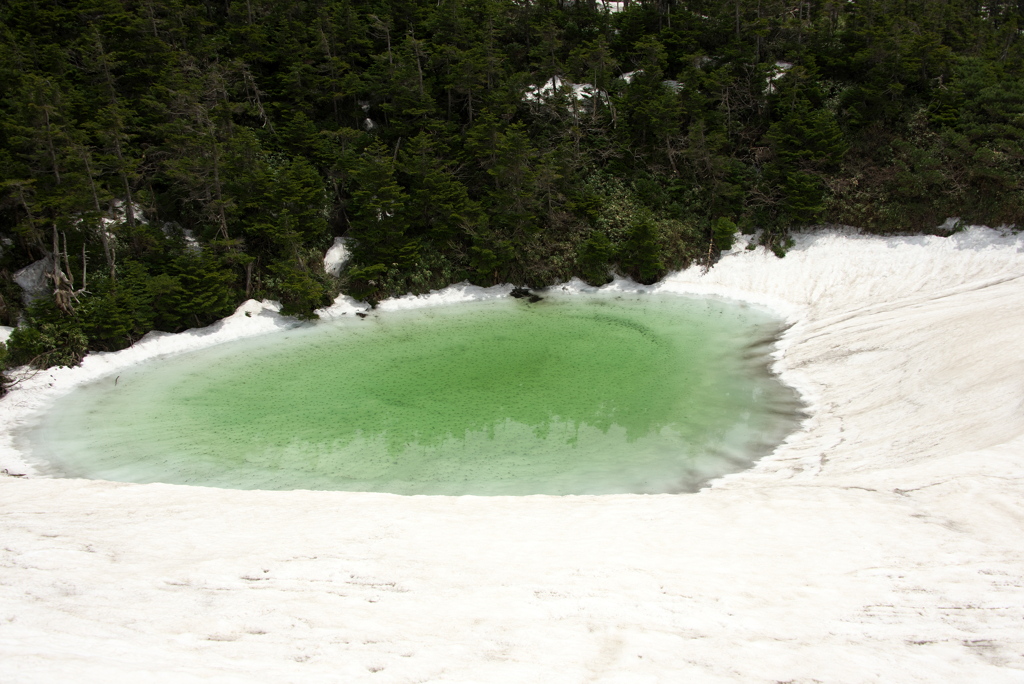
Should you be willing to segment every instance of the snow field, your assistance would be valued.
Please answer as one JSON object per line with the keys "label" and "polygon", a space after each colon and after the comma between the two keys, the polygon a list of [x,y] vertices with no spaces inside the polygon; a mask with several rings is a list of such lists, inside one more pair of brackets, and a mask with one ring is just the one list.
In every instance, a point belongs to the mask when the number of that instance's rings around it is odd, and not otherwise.
{"label": "snow field", "polygon": [[[336,492],[267,492],[0,476],[0,653],[3,682],[780,682],[1024,682],[1024,253],[1024,241],[993,230],[974,228],[951,237],[871,238],[840,231],[801,237],[784,260],[741,245],[706,275],[696,268],[672,276],[654,288],[735,297],[773,306],[794,323],[781,342],[776,369],[804,395],[813,410],[804,428],[751,470],[728,476],[697,495],[574,497],[414,497]],[[230,318],[204,331],[152,336],[122,353],[89,356],[80,368],[38,372],[0,403],[0,466],[21,473],[27,467],[9,431],[73,385],[150,357],[292,325],[268,304],[248,303]],[[421,306],[504,294],[459,286],[424,298],[402,298],[384,307]],[[342,300],[327,315],[353,315],[359,305]]]}

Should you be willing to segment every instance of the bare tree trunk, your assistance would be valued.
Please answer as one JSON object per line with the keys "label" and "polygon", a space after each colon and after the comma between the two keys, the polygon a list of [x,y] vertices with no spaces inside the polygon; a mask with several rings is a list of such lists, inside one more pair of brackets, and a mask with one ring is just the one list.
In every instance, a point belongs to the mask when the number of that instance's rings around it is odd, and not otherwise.
{"label": "bare tree trunk", "polygon": [[337,75],[334,64],[333,56],[331,52],[329,42],[325,32],[320,27],[320,33],[322,42],[322,46],[326,57],[330,72],[332,89],[332,105],[335,119],[335,123],[340,124],[340,115],[338,106],[337,89]]}
{"label": "bare tree trunk", "polygon": [[136,220],[134,210],[134,200],[125,170],[126,166],[120,141],[121,127],[120,115],[118,111],[118,99],[114,80],[109,68],[104,48],[98,33],[95,33],[95,40],[101,63],[109,90],[110,101],[114,108],[115,124],[112,137],[113,137],[115,155],[117,159],[122,182],[125,193],[126,209],[126,215],[133,242],[138,246],[136,231]]}
{"label": "bare tree trunk", "polygon": [[[111,280],[116,279],[115,262],[115,251],[109,235],[101,220],[98,230]],[[92,173],[88,152],[84,146],[79,146],[78,151],[86,170],[89,181],[95,209],[98,215],[103,213],[100,204],[96,187]]]}
{"label": "bare tree trunk", "polygon": [[[73,302],[78,302],[78,295],[86,291],[86,256],[83,244],[82,264],[83,268],[83,287],[78,290],[74,290],[74,282],[67,252],[67,238],[62,233],[64,245],[62,251],[56,225],[52,224],[52,239],[53,249],[52,270],[49,276],[53,283],[53,294],[56,305],[64,314],[70,315],[74,313]],[[63,258],[64,269],[60,267]]]}
{"label": "bare tree trunk", "polygon": [[61,185],[61,178],[54,146],[49,114],[49,106],[43,106],[43,109],[48,147],[50,154],[54,173],[57,185]]}
{"label": "bare tree trunk", "polygon": [[423,72],[421,62],[421,57],[423,56],[422,47],[419,41],[413,40],[412,49],[416,62],[418,74],[418,83],[419,95],[421,99],[424,98],[424,89]]}
{"label": "bare tree trunk", "polygon": [[245,288],[245,296],[247,300],[251,297],[251,293],[252,277],[254,262],[250,261],[245,266],[246,283]]}
{"label": "bare tree trunk", "polygon": [[216,135],[211,122],[210,127],[213,157],[214,188],[217,200],[218,217],[220,224],[220,231],[225,241],[229,239],[227,223],[220,178],[220,161]]}
{"label": "bare tree trunk", "polygon": [[25,210],[29,220],[30,228],[29,234],[35,246],[41,253],[45,255],[46,251],[38,231],[36,229],[36,225],[35,218],[27,201],[24,194],[24,188],[23,184],[19,183],[16,185],[22,206]]}
{"label": "bare tree trunk", "polygon": [[[261,96],[261,92],[245,62],[241,63],[241,71],[246,87],[248,93],[251,87],[253,105],[255,104],[258,114],[262,120],[265,127],[269,129],[271,133],[275,133],[273,125],[269,119],[262,104]],[[335,101],[335,113],[337,117],[337,106]]]}

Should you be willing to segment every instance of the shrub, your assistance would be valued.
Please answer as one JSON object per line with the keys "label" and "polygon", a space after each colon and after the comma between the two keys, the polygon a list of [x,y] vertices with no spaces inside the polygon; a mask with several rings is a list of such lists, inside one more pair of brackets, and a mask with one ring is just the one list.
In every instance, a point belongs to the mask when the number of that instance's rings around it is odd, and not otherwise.
{"label": "shrub", "polygon": [[36,327],[21,327],[14,330],[9,341],[7,351],[10,363],[16,365],[28,364],[36,368],[45,368],[53,366],[77,366],[88,351],[88,337],[78,328],[74,319],[69,318],[62,321],[42,323]]}
{"label": "shrub", "polygon": [[721,251],[726,251],[732,248],[734,242],[737,226],[733,221],[726,217],[721,217],[712,222],[712,237],[715,248]]}

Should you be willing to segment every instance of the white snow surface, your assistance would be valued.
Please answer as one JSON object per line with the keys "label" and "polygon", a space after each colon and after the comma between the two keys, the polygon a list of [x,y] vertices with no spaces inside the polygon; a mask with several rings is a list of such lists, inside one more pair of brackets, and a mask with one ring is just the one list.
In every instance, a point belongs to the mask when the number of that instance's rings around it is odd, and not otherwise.
{"label": "white snow surface", "polygon": [[6,343],[14,329],[13,327],[5,326],[0,326],[0,343]]}
{"label": "white snow surface", "polygon": [[589,83],[580,84],[568,82],[558,76],[554,76],[540,86],[530,86],[526,91],[523,97],[524,101],[537,102],[544,102],[554,97],[558,94],[564,94],[579,102],[592,98],[596,92],[599,98],[607,100],[607,93],[602,90],[597,90]]}
{"label": "white snow surface", "polygon": [[[651,289],[740,298],[773,306],[792,322],[780,345],[776,369],[803,392],[813,412],[803,428],[749,471],[724,478],[699,494],[646,496],[410,497],[374,493],[234,491],[197,487],[0,476],[0,682],[602,682],[1024,682],[1024,240],[990,229],[972,228],[949,237],[871,238],[840,230],[803,236],[784,259],[739,245],[706,274],[690,268]],[[90,355],[80,368],[37,372],[0,402],[0,425],[15,426],[75,384],[150,357],[292,326],[271,304],[247,302],[235,315],[210,328],[176,335],[154,335],[119,353]],[[433,295],[387,302],[382,308],[432,305],[507,293],[460,286]],[[27,472],[7,429],[0,448],[3,469]],[[323,314],[352,315],[360,305],[344,299]]]}
{"label": "white snow surface", "polygon": [[794,66],[792,63],[781,61],[776,61],[769,73],[767,78],[766,93],[774,93],[776,90],[775,82],[782,78]]}
{"label": "white snow surface", "polygon": [[346,244],[346,239],[341,237],[335,237],[332,245],[327,251],[323,261],[325,270],[328,274],[336,277],[340,275],[342,268],[349,257],[349,253]]}

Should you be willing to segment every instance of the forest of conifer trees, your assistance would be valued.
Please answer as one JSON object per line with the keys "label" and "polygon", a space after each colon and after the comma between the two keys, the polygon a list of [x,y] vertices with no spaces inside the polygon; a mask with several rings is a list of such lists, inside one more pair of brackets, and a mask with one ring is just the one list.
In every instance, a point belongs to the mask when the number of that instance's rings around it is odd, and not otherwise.
{"label": "forest of conifer trees", "polygon": [[[647,283],[694,262],[711,264],[741,229],[783,257],[791,230],[826,223],[849,224],[877,233],[932,231],[949,217],[991,225],[1024,224],[1024,0],[632,0],[628,2],[541,0],[6,0],[0,14],[0,324],[16,326],[0,364],[73,365],[89,350],[121,349],[151,330],[176,331],[212,323],[247,298],[277,299],[284,313],[307,318],[341,291],[368,302],[463,281],[542,287],[577,276],[599,285],[616,273]],[[338,279],[324,272],[323,254],[337,236],[345,237],[352,256]]]}

